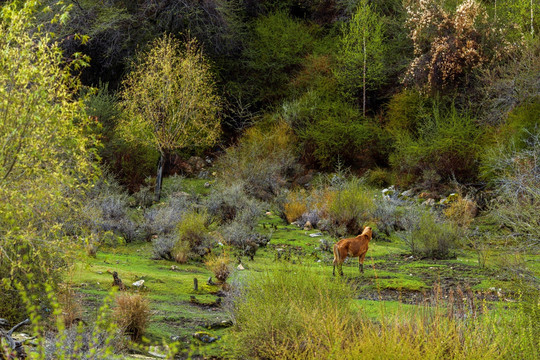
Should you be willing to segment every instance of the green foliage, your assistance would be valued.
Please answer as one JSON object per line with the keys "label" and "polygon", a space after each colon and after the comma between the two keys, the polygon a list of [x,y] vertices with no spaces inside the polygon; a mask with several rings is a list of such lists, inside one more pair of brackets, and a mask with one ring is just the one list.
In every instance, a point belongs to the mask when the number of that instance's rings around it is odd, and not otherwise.
{"label": "green foliage", "polygon": [[282,265],[270,272],[252,275],[240,294],[236,299],[234,313],[236,324],[232,334],[234,342],[230,350],[236,358],[311,358],[315,355],[325,358],[346,335],[351,329],[349,325],[350,314],[349,305],[350,290],[344,283],[323,281],[322,275],[307,268],[299,268]]}
{"label": "green foliage", "polygon": [[181,148],[188,148],[212,146],[220,136],[220,123],[218,115],[220,107],[220,100],[216,93],[214,82],[209,65],[195,40],[188,41],[182,50],[178,40],[171,36],[163,36],[152,43],[148,51],[140,54],[132,71],[123,82],[124,88],[122,93],[123,105],[129,115],[122,127],[124,134],[128,140],[145,144],[153,147],[162,153]]}
{"label": "green foliage", "polygon": [[258,100],[272,103],[286,95],[287,85],[289,81],[289,76],[298,70],[304,58],[313,48],[314,40],[309,27],[297,20],[292,19],[284,12],[279,11],[267,16],[259,18],[255,23],[253,31],[253,37],[245,52],[249,67],[254,73],[254,86],[258,94]]}
{"label": "green foliage", "polygon": [[356,108],[344,101],[326,97],[314,91],[310,91],[298,100],[284,104],[281,116],[295,130],[304,159],[316,163],[326,169],[333,168],[338,158],[349,166],[360,166],[368,167],[384,158],[384,151],[383,144],[386,139],[386,134],[375,122],[367,118],[363,118]]}
{"label": "green foliage", "polygon": [[360,179],[353,177],[342,184],[338,185],[328,209],[328,215],[331,221],[334,225],[331,230],[336,236],[344,236],[348,234],[355,235],[360,234],[367,221],[371,219],[375,205],[373,201],[373,194]]}
{"label": "green foliage", "polygon": [[421,119],[417,130],[418,135],[406,131],[394,132],[395,142],[395,151],[390,157],[390,161],[393,167],[400,172],[412,174],[419,176],[427,170],[433,170],[444,179],[453,176],[460,181],[474,178],[477,172],[477,163],[481,147],[481,131],[476,124],[474,118],[465,113],[460,113],[453,105],[449,110],[441,109],[437,104],[433,106],[432,113]]}
{"label": "green foliage", "polygon": [[389,102],[386,114],[387,120],[386,128],[395,136],[400,133],[405,132],[413,134],[417,134],[417,132],[422,114],[426,113],[426,107],[428,100],[417,91],[413,89],[405,89],[394,95]]}
{"label": "green foliage", "polygon": [[402,236],[413,255],[422,258],[445,259],[454,256],[453,251],[459,243],[459,238],[460,232],[450,223],[437,219],[436,215],[428,211],[421,211],[417,220],[412,224],[410,229]]}
{"label": "green foliage", "polygon": [[184,214],[176,229],[177,240],[175,245],[171,251],[172,256],[178,263],[184,263],[189,259],[202,257],[211,252],[212,240],[209,235],[209,219],[208,214],[204,211],[198,212],[193,210]]}
{"label": "green foliage", "polygon": [[[91,187],[98,172],[93,161],[96,157],[94,138],[84,136],[84,129],[89,126],[88,118],[84,112],[84,101],[75,97],[81,85],[73,73],[86,63],[79,53],[71,63],[65,63],[60,47],[41,26],[36,27],[33,21],[40,3],[34,0],[22,3],[17,2],[4,5],[0,14],[0,46],[3,50],[0,55],[0,177],[0,294],[3,309],[21,309],[21,300],[14,287],[15,282],[21,282],[25,288],[32,282],[43,284],[46,277],[57,279],[61,268],[65,265],[67,252],[74,246],[70,244],[70,237],[79,232],[80,228],[64,226],[68,223],[76,224],[85,192]],[[9,314],[10,320],[20,320],[24,315],[23,310]],[[66,13],[56,13],[53,20],[58,21],[66,17]],[[43,288],[31,290],[43,295]]]}
{"label": "green foliage", "polygon": [[289,126],[283,122],[263,122],[248,129],[237,145],[227,149],[226,153],[216,162],[220,179],[227,185],[240,183],[245,193],[260,200],[269,200],[278,194],[281,186],[291,177],[297,173],[299,167],[297,163],[294,149],[295,137]]}
{"label": "green foliage", "polygon": [[354,96],[359,94],[360,87],[364,90],[364,115],[365,113],[365,90],[372,89],[382,84],[385,79],[384,62],[386,47],[384,40],[384,24],[383,20],[374,10],[372,5],[366,0],[362,0],[358,5],[357,10],[348,24],[344,25],[342,30],[343,34],[340,40],[340,47],[337,54],[338,66],[335,70],[336,77],[349,94]]}

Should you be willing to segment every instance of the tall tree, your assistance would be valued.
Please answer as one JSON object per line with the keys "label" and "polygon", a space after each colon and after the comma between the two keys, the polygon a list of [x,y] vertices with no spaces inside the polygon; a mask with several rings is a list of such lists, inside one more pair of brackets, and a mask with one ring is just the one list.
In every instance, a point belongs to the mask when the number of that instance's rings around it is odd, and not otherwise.
{"label": "tall tree", "polygon": [[340,64],[336,71],[336,76],[340,82],[344,85],[348,92],[355,94],[359,88],[362,88],[362,102],[363,114],[365,117],[366,107],[366,90],[380,85],[385,80],[384,62],[385,50],[383,21],[367,0],[361,0],[354,15],[349,23],[343,26],[338,59]]}
{"label": "tall tree", "polygon": [[163,168],[166,155],[176,149],[193,147],[212,146],[218,139],[221,131],[219,117],[220,99],[216,92],[215,83],[208,63],[204,57],[200,48],[195,40],[188,41],[183,49],[178,40],[172,36],[166,35],[155,40],[148,51],[140,54],[132,71],[123,82],[124,88],[122,92],[123,104],[130,116],[124,126],[127,138],[133,141],[141,141],[154,147],[160,152],[160,156],[154,200],[159,201]]}
{"label": "tall tree", "polygon": [[[80,66],[80,61],[66,63],[59,46],[45,30],[35,22],[42,4],[38,1],[15,1],[4,5],[0,10],[0,94],[0,307],[3,316],[15,322],[24,316],[23,303],[15,287],[18,282],[24,286],[28,294],[40,296],[40,301],[44,301],[45,285],[49,279],[57,280],[65,262],[64,254],[73,246],[66,246],[65,242],[76,231],[72,225],[69,229],[64,228],[65,223],[74,224],[80,209],[85,189],[91,186],[94,175],[94,143],[83,131],[89,120],[84,111],[83,99],[79,98],[80,83],[73,75],[75,67]],[[53,21],[61,21],[67,18],[67,13],[60,11],[54,16]]]}

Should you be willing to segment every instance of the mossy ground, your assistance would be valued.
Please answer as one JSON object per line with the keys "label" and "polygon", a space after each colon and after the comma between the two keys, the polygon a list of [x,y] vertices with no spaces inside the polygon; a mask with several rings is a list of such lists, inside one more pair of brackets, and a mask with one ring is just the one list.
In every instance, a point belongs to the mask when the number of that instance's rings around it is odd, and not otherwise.
{"label": "mossy ground", "polygon": [[[265,216],[260,219],[259,231],[271,235],[271,242],[265,247],[259,249],[253,261],[242,257],[242,264],[245,270],[235,270],[229,280],[230,284],[240,280],[249,272],[271,271],[284,261],[301,266],[304,271],[312,269],[324,273],[323,281],[346,281],[355,288],[356,298],[352,304],[367,316],[375,319],[382,314],[399,310],[403,314],[420,307],[436,286],[443,292],[460,291],[473,293],[497,311],[511,307],[515,294],[515,276],[496,265],[479,266],[477,255],[472,251],[461,250],[454,259],[446,260],[416,259],[411,257],[404,244],[396,237],[392,237],[390,242],[372,240],[365,262],[363,275],[359,273],[357,259],[348,259],[343,266],[344,278],[332,276],[332,253],[320,250],[321,238],[333,242],[337,240],[327,235],[312,237],[318,230],[305,231],[287,223],[275,215]],[[132,283],[141,279],[145,280],[145,288],[141,290],[149,299],[152,312],[150,324],[145,336],[152,342],[171,341],[171,337],[176,337],[195,354],[220,357],[223,345],[227,340],[227,329],[208,329],[208,325],[229,319],[229,313],[221,306],[214,306],[220,287],[215,285],[207,285],[207,279],[213,275],[199,262],[183,264],[162,260],[152,260],[152,243],[140,243],[112,248],[103,248],[98,251],[96,258],[88,258],[78,263],[66,279],[73,284],[85,307],[85,317],[91,318],[111,288],[112,278],[110,272],[117,271],[124,283],[133,289]],[[526,271],[536,277],[540,276],[540,256],[530,255],[520,260],[528,267]],[[206,330],[222,339],[211,344],[204,344],[193,338],[192,333]],[[189,181],[193,192],[197,192],[203,196],[208,189],[203,186],[204,180]],[[198,279],[199,289],[194,291],[193,286],[194,278]],[[199,304],[195,305],[190,301],[194,295]]]}

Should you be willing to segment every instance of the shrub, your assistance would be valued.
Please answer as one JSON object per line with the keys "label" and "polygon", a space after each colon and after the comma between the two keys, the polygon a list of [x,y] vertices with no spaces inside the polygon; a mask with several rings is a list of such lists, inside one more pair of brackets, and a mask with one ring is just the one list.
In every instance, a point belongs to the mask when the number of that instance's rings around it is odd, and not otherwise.
{"label": "shrub", "polygon": [[213,240],[208,233],[209,231],[209,217],[205,210],[199,212],[192,210],[184,214],[176,229],[177,240],[171,252],[174,259],[181,263],[193,258],[202,257],[210,252]]}
{"label": "shrub", "polygon": [[284,11],[279,11],[267,16],[259,17],[255,23],[252,38],[244,53],[248,60],[248,66],[254,73],[250,80],[255,82],[257,94],[257,100],[265,102],[273,102],[285,96],[290,75],[299,68],[305,57],[313,46],[314,41],[309,28],[301,22],[290,17]]}
{"label": "shrub", "polygon": [[462,196],[458,196],[458,198],[451,202],[449,206],[443,211],[445,216],[454,224],[462,228],[468,228],[473,219],[477,213],[477,206],[475,202],[468,198],[463,198]]}
{"label": "shrub", "polygon": [[224,252],[220,255],[211,255],[204,261],[205,265],[209,270],[213,272],[217,280],[221,283],[225,283],[231,272],[231,260],[227,253]]}
{"label": "shrub", "polygon": [[376,122],[368,118],[364,118],[356,108],[340,99],[331,98],[313,91],[309,91],[297,100],[284,104],[283,109],[278,115],[291,126],[297,136],[303,158],[326,169],[330,169],[335,166],[336,159],[340,159],[348,166],[357,166],[368,167],[384,159],[386,155],[384,143],[387,142],[386,133],[380,128]]}
{"label": "shrub", "polygon": [[424,211],[419,218],[417,223],[412,226],[412,229],[406,231],[405,235],[401,235],[413,255],[422,258],[427,257],[437,259],[446,259],[453,256],[452,251],[458,243],[460,233],[450,224],[437,219],[435,215],[429,211]]}
{"label": "shrub", "polygon": [[293,147],[296,141],[290,127],[283,122],[271,123],[262,122],[256,126],[247,129],[237,145],[228,149],[224,155],[215,163],[221,179],[228,186],[235,184],[241,185],[244,193],[257,199],[267,201],[272,199],[278,194],[281,187],[286,184],[288,179],[292,179],[299,169]]}
{"label": "shrub", "polygon": [[284,205],[284,214],[289,224],[299,219],[306,211],[307,209],[306,199],[306,195],[305,191],[292,191],[287,194],[287,199]]}
{"label": "shrub", "polygon": [[364,176],[368,184],[375,187],[382,188],[389,186],[394,183],[393,174],[389,170],[378,167],[367,171]]}
{"label": "shrub", "polygon": [[[152,241],[153,249],[153,258],[156,259],[175,260],[173,257],[173,250],[177,241],[177,237],[173,234],[169,234],[167,235],[159,235],[155,237]],[[180,259],[184,261],[178,261],[183,262],[187,261],[187,257],[186,259]]]}
{"label": "shrub", "polygon": [[460,181],[474,179],[477,173],[477,166],[481,145],[481,130],[477,126],[474,119],[469,115],[459,113],[453,105],[449,111],[441,109],[439,105],[434,105],[432,114],[422,119],[417,131],[418,135],[405,131],[397,134],[395,151],[390,155],[390,162],[393,168],[400,173],[409,173],[419,177],[427,170],[432,170],[444,179],[455,178]]}
{"label": "shrub", "polygon": [[350,313],[349,298],[353,295],[345,283],[324,281],[322,276],[308,268],[293,268],[285,265],[281,265],[273,271],[251,276],[234,302],[234,316],[236,325],[232,332],[233,343],[230,349],[236,358],[308,358],[316,354],[321,358],[328,358],[330,350],[350,333]]}
{"label": "shrub", "polygon": [[116,301],[116,306],[113,315],[119,327],[124,333],[129,335],[133,341],[139,341],[146,330],[150,316],[149,302],[146,298],[139,294],[132,294],[123,292],[125,293],[117,294]]}
{"label": "shrub", "polygon": [[531,133],[527,132],[528,138],[519,144],[500,145],[490,150],[484,161],[483,172],[485,177],[490,178],[499,196],[497,200],[490,205],[490,213],[500,224],[510,228],[522,239],[528,244],[537,244],[540,237],[540,219],[538,215],[540,208],[540,174],[538,163],[540,156],[540,128]]}
{"label": "shrub", "polygon": [[371,191],[367,189],[360,179],[352,177],[344,185],[336,190],[332,201],[328,209],[328,215],[334,226],[333,232],[339,236],[347,235],[338,227],[344,226],[348,234],[353,234],[357,235],[361,232],[363,224],[371,218],[374,208],[373,195]]}
{"label": "shrub", "polygon": [[245,194],[241,183],[234,183],[228,186],[224,184],[219,185],[213,190],[205,201],[205,206],[208,210],[209,215],[215,218],[220,224],[226,224],[235,221],[240,221],[252,228],[256,225],[262,211],[261,205],[258,201],[251,199]]}
{"label": "shrub", "polygon": [[[107,232],[113,233],[117,236],[121,237],[127,242],[131,242],[137,239],[139,232],[138,225],[131,218],[128,213],[129,205],[129,197],[123,188],[110,176],[106,175],[98,182],[89,195],[87,202],[82,212],[83,218],[83,223],[91,233],[97,235],[100,243]],[[114,245],[113,243],[108,245]]]}
{"label": "shrub", "polygon": [[187,196],[180,196],[178,197],[170,197],[168,201],[157,204],[146,211],[144,215],[144,228],[147,234],[154,235],[167,235],[173,232],[185,213],[191,210],[193,203]]}

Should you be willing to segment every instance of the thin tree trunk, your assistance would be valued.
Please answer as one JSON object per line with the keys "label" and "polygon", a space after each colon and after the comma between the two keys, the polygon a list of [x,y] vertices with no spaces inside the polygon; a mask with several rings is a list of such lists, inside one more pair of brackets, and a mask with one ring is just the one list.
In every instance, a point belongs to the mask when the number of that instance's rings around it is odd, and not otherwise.
{"label": "thin tree trunk", "polygon": [[534,21],[534,15],[533,4],[533,0],[531,0],[531,35],[535,36],[534,35],[534,29],[533,25]]}
{"label": "thin tree trunk", "polygon": [[162,180],[163,170],[165,159],[164,153],[160,152],[160,158],[158,164],[157,175],[155,189],[155,196],[154,201],[159,203],[161,194]]}
{"label": "thin tree trunk", "polygon": [[365,30],[364,28],[363,39],[363,53],[364,57],[363,66],[363,115],[365,118],[366,108],[366,63],[367,59],[366,48],[366,39]]}

